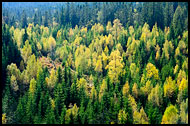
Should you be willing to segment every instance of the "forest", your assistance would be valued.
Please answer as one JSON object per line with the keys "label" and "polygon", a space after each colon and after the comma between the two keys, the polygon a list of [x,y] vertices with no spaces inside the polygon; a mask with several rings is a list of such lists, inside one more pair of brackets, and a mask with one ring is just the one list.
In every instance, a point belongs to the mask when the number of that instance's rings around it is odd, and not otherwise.
{"label": "forest", "polygon": [[60,2],[2,2],[2,72],[1,79],[2,101],[2,124],[188,124],[188,2]]}

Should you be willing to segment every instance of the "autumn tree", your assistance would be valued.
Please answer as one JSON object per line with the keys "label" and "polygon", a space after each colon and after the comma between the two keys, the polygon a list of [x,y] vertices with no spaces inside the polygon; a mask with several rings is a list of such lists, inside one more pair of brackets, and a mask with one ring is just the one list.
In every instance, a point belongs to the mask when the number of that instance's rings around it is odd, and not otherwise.
{"label": "autumn tree", "polygon": [[188,99],[185,100],[187,101],[183,101],[180,106],[180,110],[179,117],[181,123],[183,124],[187,124],[188,122]]}
{"label": "autumn tree", "polygon": [[57,81],[57,78],[56,73],[54,69],[52,69],[50,73],[50,77],[49,78],[47,77],[45,78],[47,85],[50,89],[51,91],[53,89]]}
{"label": "autumn tree", "polygon": [[127,80],[124,86],[123,87],[123,91],[122,89],[123,96],[127,96],[129,93],[129,84]]}
{"label": "autumn tree", "polygon": [[120,52],[117,50],[116,50],[112,52],[109,58],[110,60],[109,64],[106,66],[106,69],[110,70],[108,72],[108,74],[110,78],[113,83],[117,83],[119,81],[118,78],[119,76],[122,72],[123,65],[122,61],[122,57],[120,56]]}
{"label": "autumn tree", "polygon": [[124,110],[119,110],[118,119],[118,124],[126,124],[127,118],[127,112],[126,114]]}
{"label": "autumn tree", "polygon": [[169,105],[166,109],[162,118],[162,120],[161,124],[177,124],[178,122],[179,114],[178,116],[178,111],[176,107],[172,105]]}
{"label": "autumn tree", "polygon": [[117,42],[119,34],[123,28],[121,22],[120,24],[120,20],[119,19],[115,19],[113,22],[113,29],[112,34],[114,35],[115,39],[116,43]]}
{"label": "autumn tree", "polygon": [[148,95],[148,101],[152,101],[150,102],[154,105],[161,106],[163,102],[163,100],[162,96],[163,98],[162,93],[163,95],[161,87],[158,83],[155,88],[154,86],[154,88],[150,91],[152,92]]}
{"label": "autumn tree", "polygon": [[173,79],[169,76],[170,77],[166,78],[166,80],[164,84],[164,97],[173,97],[171,96],[175,93],[176,89],[176,85],[175,80],[171,80]]}
{"label": "autumn tree", "polygon": [[158,69],[156,69],[156,67],[151,63],[148,63],[146,67],[147,74],[147,78],[152,78],[156,80],[160,79],[159,78],[158,71]]}
{"label": "autumn tree", "polygon": [[25,44],[23,48],[22,50],[21,48],[21,55],[23,59],[25,64],[27,63],[28,59],[31,55],[32,54],[32,50],[31,45],[30,45],[28,40],[26,40]]}

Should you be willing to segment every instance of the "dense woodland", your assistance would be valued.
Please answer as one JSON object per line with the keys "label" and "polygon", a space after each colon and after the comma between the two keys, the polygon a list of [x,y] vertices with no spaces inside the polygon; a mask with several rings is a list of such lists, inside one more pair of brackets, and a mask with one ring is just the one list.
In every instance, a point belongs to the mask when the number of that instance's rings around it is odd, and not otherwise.
{"label": "dense woodland", "polygon": [[182,2],[100,2],[71,3],[73,2],[61,3],[13,3],[2,3],[2,84],[2,123],[13,124],[120,124],[188,124],[188,3]]}

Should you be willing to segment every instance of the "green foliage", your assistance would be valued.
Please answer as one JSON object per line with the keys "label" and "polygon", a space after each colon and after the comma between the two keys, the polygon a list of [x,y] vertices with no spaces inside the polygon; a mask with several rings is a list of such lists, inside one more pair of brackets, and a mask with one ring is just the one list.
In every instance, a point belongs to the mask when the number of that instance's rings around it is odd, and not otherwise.
{"label": "green foliage", "polygon": [[69,3],[37,3],[13,4],[4,2],[2,9],[2,124],[13,124],[161,124],[188,124],[188,16],[188,4],[184,2],[146,2],[117,2]]}

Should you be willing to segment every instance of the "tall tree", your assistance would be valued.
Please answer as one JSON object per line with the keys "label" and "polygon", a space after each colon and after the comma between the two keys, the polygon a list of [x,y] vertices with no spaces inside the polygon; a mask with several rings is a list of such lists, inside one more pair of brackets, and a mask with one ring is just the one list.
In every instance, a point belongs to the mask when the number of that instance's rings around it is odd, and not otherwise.
{"label": "tall tree", "polygon": [[48,13],[49,12],[45,11],[45,14],[43,23],[45,27],[48,27],[48,22],[49,18]]}
{"label": "tall tree", "polygon": [[23,10],[21,20],[21,28],[23,28],[28,27],[27,22],[27,17],[25,11],[26,10]]}

